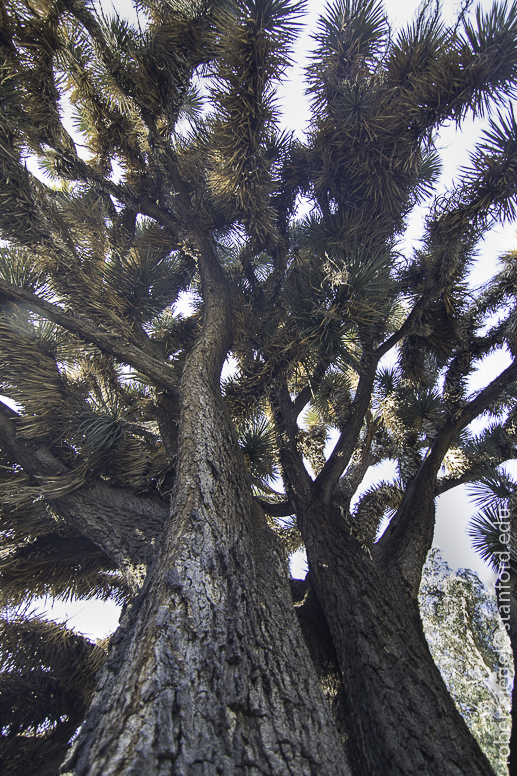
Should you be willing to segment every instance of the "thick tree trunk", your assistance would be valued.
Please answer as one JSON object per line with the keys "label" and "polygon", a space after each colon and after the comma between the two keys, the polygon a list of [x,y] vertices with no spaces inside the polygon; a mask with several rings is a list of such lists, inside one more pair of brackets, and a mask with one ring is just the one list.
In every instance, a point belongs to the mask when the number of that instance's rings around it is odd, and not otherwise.
{"label": "thick tree trunk", "polygon": [[185,363],[182,382],[177,471],[169,523],[161,539],[156,564],[117,635],[91,707],[67,766],[78,776],[199,776],[203,775],[292,776],[347,776],[350,772],[341,742],[297,623],[290,592],[283,553],[258,506],[254,505],[244,463],[227,410],[219,394],[218,383],[228,329],[224,303],[217,294],[217,278],[205,278],[207,309],[203,334]]}
{"label": "thick tree trunk", "polygon": [[493,776],[493,771],[454,704],[429,651],[419,615],[417,600],[409,597],[407,585],[374,560],[347,531],[338,509],[314,500],[310,513],[302,515],[311,577],[330,629],[347,690],[350,717],[348,721],[350,762],[354,776],[370,776],[381,772],[385,776],[406,776],[416,774],[431,776]]}
{"label": "thick tree trunk", "polygon": [[214,417],[212,402],[201,390],[191,393],[188,412],[193,432],[188,450],[183,446],[170,526],[164,536],[154,574],[146,584],[124,627],[120,630],[71,762],[77,775],[182,774],[349,774],[342,747],[296,623],[281,552],[260,511],[252,503],[242,463],[225,417]]}
{"label": "thick tree trunk", "polygon": [[295,609],[307,647],[339,733],[346,753],[348,749],[349,736],[348,723],[352,710],[347,706],[348,696],[332,639],[326,619],[308,575],[305,580],[291,579],[291,588]]}

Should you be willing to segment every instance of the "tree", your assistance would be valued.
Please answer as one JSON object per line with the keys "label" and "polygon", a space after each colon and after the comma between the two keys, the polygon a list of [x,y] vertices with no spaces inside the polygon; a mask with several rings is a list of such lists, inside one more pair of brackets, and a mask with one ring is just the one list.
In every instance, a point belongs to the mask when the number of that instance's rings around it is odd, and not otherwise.
{"label": "tree", "polygon": [[[95,646],[18,611],[6,611],[2,693],[23,686],[35,709],[15,704],[3,730],[4,761],[30,749],[34,773],[50,769],[44,746],[59,760],[86,705],[86,719],[63,768],[81,774],[387,774],[484,775],[494,773],[456,707],[428,650],[417,603],[422,569],[433,536],[435,496],[460,483],[477,481],[515,455],[516,374],[516,254],[507,255],[493,280],[473,296],[465,284],[478,240],[497,219],[516,216],[517,126],[513,112],[496,115],[452,194],[433,203],[420,249],[411,258],[400,255],[396,242],[414,205],[432,191],[439,165],[432,138],[444,122],[503,107],[515,92],[517,5],[498,4],[448,29],[428,4],[410,27],[393,36],[380,4],[350,0],[335,2],[320,22],[316,52],[308,74],[314,119],[305,144],[277,131],[274,97],[302,8],[289,0],[243,0],[215,3],[138,0],[139,25],[105,16],[84,0],[14,0],[2,6],[1,211],[2,392],[18,404],[0,409],[3,589],[12,607],[40,594],[117,597],[127,603],[92,698],[87,680],[69,679],[90,673],[103,659]],[[481,391],[468,395],[467,378],[489,351],[506,348],[514,360]],[[389,457],[398,460],[399,478],[367,492],[351,512],[351,500],[370,466]],[[284,552],[302,541],[308,554],[309,579],[289,585]],[[185,289],[198,296],[191,315],[174,314],[174,304]],[[485,412],[495,420],[475,437],[468,425]],[[322,448],[329,425],[340,433],[327,461]],[[237,372],[221,383],[221,369],[229,353],[237,360]],[[311,203],[311,216],[296,220],[300,195]],[[394,512],[384,536],[374,541],[385,510]],[[46,176],[28,170],[27,158],[37,158]],[[382,357],[396,351],[399,365],[386,369]],[[272,487],[277,466],[286,492]],[[17,644],[29,644],[19,658],[12,657]]]}
{"label": "tree", "polygon": [[[517,707],[516,668],[517,644],[516,614],[517,598],[517,564],[515,535],[517,523],[516,519],[517,493],[516,483],[506,473],[498,471],[487,471],[486,476],[470,486],[481,511],[474,516],[470,530],[474,545],[479,553],[491,566],[498,576],[495,586],[498,610],[504,626],[504,632],[509,634],[513,653],[513,688],[509,680],[511,656],[510,650],[506,650],[500,657],[498,671],[498,681],[500,685],[499,700],[504,702],[511,694],[513,724],[511,730],[510,748],[511,758],[511,773],[515,770],[517,739],[517,725],[515,725],[515,711]],[[500,647],[504,644],[504,638],[497,638]]]}
{"label": "tree", "polygon": [[503,629],[504,640],[494,639],[494,634],[501,632],[496,602],[477,575],[469,569],[460,569],[456,574],[441,557],[439,550],[435,548],[430,552],[424,568],[420,593],[421,612],[425,631],[433,656],[460,711],[488,757],[496,773],[507,776],[506,756],[501,756],[500,742],[502,733],[511,724],[507,707],[502,701],[497,679],[502,657],[511,650],[508,636]]}

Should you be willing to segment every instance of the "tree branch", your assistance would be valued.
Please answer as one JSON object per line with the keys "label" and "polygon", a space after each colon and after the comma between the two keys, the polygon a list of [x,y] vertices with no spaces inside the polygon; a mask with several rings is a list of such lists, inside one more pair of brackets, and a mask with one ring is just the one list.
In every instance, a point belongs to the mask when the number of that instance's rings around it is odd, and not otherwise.
{"label": "tree branch", "polygon": [[140,109],[146,106],[141,106],[135,96],[137,91],[134,78],[122,64],[119,58],[112,53],[106,43],[105,37],[99,24],[95,17],[87,8],[85,3],[81,0],[63,0],[63,4],[76,19],[82,24],[89,34],[106,69],[113,79],[116,84],[125,95],[133,99]]}
{"label": "tree branch", "polygon": [[405,335],[409,333],[416,319],[422,312],[428,302],[432,301],[433,295],[427,292],[417,301],[400,328],[395,332],[383,343],[374,351],[379,360],[397,344]]}
{"label": "tree branch", "polygon": [[265,513],[273,517],[287,517],[295,513],[293,507],[289,500],[280,502],[270,502],[255,496],[255,500]]}
{"label": "tree branch", "polygon": [[362,481],[368,469],[373,465],[379,462],[379,459],[370,452],[376,429],[374,421],[369,417],[369,427],[360,448],[354,452],[350,463],[344,476],[340,478],[335,490],[335,496],[339,491],[339,496],[344,500],[343,507],[347,512],[350,507],[350,502]]}
{"label": "tree branch", "polygon": [[476,418],[480,414],[486,410],[493,401],[495,401],[507,385],[517,379],[517,358],[515,358],[510,366],[508,367],[473,399],[467,403],[454,422],[451,439]]}
{"label": "tree branch", "polygon": [[15,424],[20,415],[0,401],[0,447],[15,461],[22,467],[24,471],[39,482],[39,478],[45,476],[57,476],[69,473],[69,469],[54,456],[46,445],[17,437]]}
{"label": "tree branch", "polygon": [[[125,186],[113,182],[92,167],[81,158],[59,148],[54,148],[61,156],[60,160],[62,167],[66,166],[68,175],[75,180],[79,180],[89,185],[95,185],[106,194],[112,196],[117,200],[127,206],[134,208],[138,206],[138,196]],[[60,167],[60,173],[65,172]]]}
{"label": "tree branch", "polygon": [[415,476],[408,485],[400,506],[389,526],[376,546],[377,557],[388,567],[398,567],[406,580],[412,593],[416,595],[420,581],[421,571],[432,542],[435,519],[434,500],[436,493],[436,478],[444,457],[454,438],[473,420],[485,411],[504,389],[509,384],[517,378],[517,357],[513,363],[466,405],[455,420],[448,422],[437,435],[429,452]]}
{"label": "tree branch", "polygon": [[21,303],[34,312],[55,323],[84,340],[97,346],[102,351],[145,374],[158,385],[166,389],[174,395],[177,391],[177,380],[167,363],[154,358],[135,346],[128,339],[104,329],[87,318],[48,302],[34,294],[0,279],[0,299]]}
{"label": "tree branch", "polygon": [[365,415],[368,409],[374,382],[378,360],[377,354],[370,356],[364,366],[352,405],[349,417],[341,433],[338,441],[331,455],[315,481],[315,485],[324,502],[328,503],[340,478],[353,455]]}
{"label": "tree branch", "polygon": [[304,408],[310,400],[317,389],[329,365],[329,361],[326,357],[318,363],[312,375],[309,379],[309,383],[302,390],[294,400],[293,404],[296,417],[302,412]]}
{"label": "tree branch", "polygon": [[464,472],[458,477],[446,477],[438,478],[435,487],[435,495],[440,495],[460,485],[474,481],[480,477],[480,468],[487,464],[491,466],[496,467],[508,460],[513,460],[514,456],[509,453],[504,453],[496,455],[494,460],[493,454],[490,461],[475,463],[472,468]]}
{"label": "tree branch", "polygon": [[126,489],[115,488],[100,480],[85,483],[73,491],[53,498],[44,493],[45,479],[51,478],[55,481],[74,473],[55,457],[46,445],[19,438],[16,433],[15,423],[19,415],[0,401],[0,447],[33,478],[52,507],[66,523],[100,547],[119,567],[133,590],[139,585],[133,567],[150,563],[154,555],[157,540],[164,527],[169,508],[157,499],[140,496]]}
{"label": "tree branch", "polygon": [[297,445],[297,437],[298,433],[297,418],[298,414],[291,399],[285,381],[274,392],[272,399],[272,407],[274,415],[280,453],[280,458],[290,499],[296,493],[298,497],[309,497],[312,492],[313,482],[306,469]]}

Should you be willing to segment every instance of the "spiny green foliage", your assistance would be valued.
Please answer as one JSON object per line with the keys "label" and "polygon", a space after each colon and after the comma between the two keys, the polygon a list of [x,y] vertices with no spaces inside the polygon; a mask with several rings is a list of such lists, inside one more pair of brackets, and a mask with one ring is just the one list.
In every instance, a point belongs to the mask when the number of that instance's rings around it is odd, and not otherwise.
{"label": "spiny green foliage", "polygon": [[[485,561],[498,573],[501,568],[501,558],[510,552],[510,564],[513,571],[517,568],[516,522],[515,518],[517,507],[517,483],[506,472],[488,468],[484,476],[469,486],[469,492],[479,510],[472,518],[469,530],[473,546]],[[501,538],[508,532],[502,529],[502,525],[511,527],[510,543],[502,543]]]}
{"label": "spiny green foliage", "polygon": [[33,541],[22,543],[15,546],[12,540],[6,544],[0,564],[0,572],[2,576],[2,597],[12,605],[25,602],[27,598],[49,596],[61,600],[98,598],[104,600],[111,599],[120,604],[126,603],[130,595],[122,576],[116,573],[116,566],[108,559],[103,551],[84,537],[65,536],[57,532],[41,534],[34,539],[35,531],[31,531]]}
{"label": "spiny green foliage", "polygon": [[70,737],[81,720],[93,694],[95,674],[106,658],[104,649],[62,625],[51,622],[27,612],[3,610],[0,622],[0,700],[3,712],[2,717],[0,764],[6,776],[49,763],[54,757],[62,755]]}
{"label": "spiny green foliage", "polygon": [[[221,266],[232,294],[232,322],[227,341],[238,366],[222,387],[250,474],[250,487],[274,515],[285,495],[273,481],[286,448],[308,461],[319,480],[326,475],[325,444],[332,428],[353,444],[333,497],[352,533],[370,553],[383,515],[398,508],[404,490],[441,433],[471,405],[468,378],[488,354],[501,349],[517,356],[517,254],[502,257],[499,271],[483,288],[466,293],[477,242],[495,220],[515,216],[517,169],[516,121],[506,104],[514,96],[517,71],[517,4],[499,3],[449,27],[441,21],[439,8],[426,2],[411,25],[393,32],[380,2],[340,0],[328,6],[317,26],[315,51],[307,74],[313,114],[304,142],[279,129],[276,90],[287,66],[303,6],[289,0],[224,0],[215,3],[137,0],[138,25],[79,0],[11,0],[0,6],[0,390],[17,410],[0,405],[0,573],[6,601],[25,605],[36,596],[130,599],[126,569],[66,522],[61,501],[100,486],[165,507],[174,484],[179,416],[176,395],[185,362],[202,325],[204,306],[198,266],[201,245],[209,246]],[[436,487],[437,493],[463,482],[500,483],[500,463],[516,457],[516,387],[508,379],[486,408],[491,425],[476,437],[467,428],[453,440]],[[411,256],[401,254],[398,242],[412,208],[431,194],[439,172],[436,132],[444,123],[491,112],[489,127],[452,191],[431,203],[421,245]],[[69,674],[56,672],[57,680],[34,674],[25,686],[42,715],[46,697],[53,698],[49,716],[22,721],[30,737],[14,734],[4,750],[13,764],[30,747],[65,746],[81,714],[67,711]],[[73,637],[55,638],[54,624],[41,625],[41,637],[56,645],[52,664],[39,651],[19,654],[32,670],[72,664],[89,677],[95,666],[70,648]],[[399,479],[370,488],[351,512],[350,502],[370,467],[387,459],[397,459]],[[301,545],[295,517],[273,523],[289,552]],[[276,410],[282,390],[305,421],[291,431]],[[487,558],[491,552],[485,512],[477,543]],[[192,312],[181,314],[179,304],[186,291],[195,299]],[[396,352],[396,367],[378,365],[389,351]],[[298,218],[300,197],[309,202],[310,216]],[[15,628],[36,628],[35,621],[21,616]],[[366,409],[357,415],[358,401],[366,393]],[[6,636],[6,655],[16,642]],[[26,677],[20,662],[16,682]]]}
{"label": "spiny green foliage", "polygon": [[273,428],[266,417],[260,417],[246,421],[237,429],[240,444],[250,475],[252,483],[258,488],[267,487],[268,482],[276,476],[278,472],[276,461],[276,448]]}

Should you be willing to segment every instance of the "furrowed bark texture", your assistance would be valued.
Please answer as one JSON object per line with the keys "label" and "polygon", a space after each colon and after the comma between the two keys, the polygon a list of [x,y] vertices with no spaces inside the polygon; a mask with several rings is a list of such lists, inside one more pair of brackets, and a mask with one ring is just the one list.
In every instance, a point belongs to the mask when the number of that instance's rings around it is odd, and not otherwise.
{"label": "furrowed bark texture", "polygon": [[348,718],[351,712],[347,705],[348,696],[332,639],[326,619],[314,589],[309,580],[309,575],[305,580],[291,579],[291,590],[298,620],[313,663],[346,752],[348,752]]}
{"label": "furrowed bark texture", "polygon": [[136,592],[141,585],[145,569],[152,565],[157,549],[157,542],[167,521],[168,509],[156,500],[138,495],[125,490],[110,487],[101,482],[95,482],[51,502],[54,508],[67,523],[89,538],[106,552],[109,557],[116,562],[132,590]]}
{"label": "furrowed bark texture", "polygon": [[[373,559],[348,532],[337,509],[315,502],[310,515],[302,516],[301,525],[306,543],[311,577],[328,623],[347,690],[350,764],[355,776],[405,776],[416,774],[429,776],[493,776],[493,771],[454,704],[429,651],[419,615],[417,600],[408,597],[406,585]],[[317,526],[312,530],[303,530],[304,525]]]}
{"label": "furrowed bark texture", "polygon": [[350,774],[343,749],[295,617],[282,553],[259,508],[253,503],[245,468],[227,411],[216,387],[224,354],[226,331],[223,311],[215,305],[207,312],[204,333],[186,361],[182,383],[178,465],[170,521],[160,542],[157,563],[119,631],[76,746],[65,768],[74,768],[75,776],[192,776],[213,774],[259,776]]}

